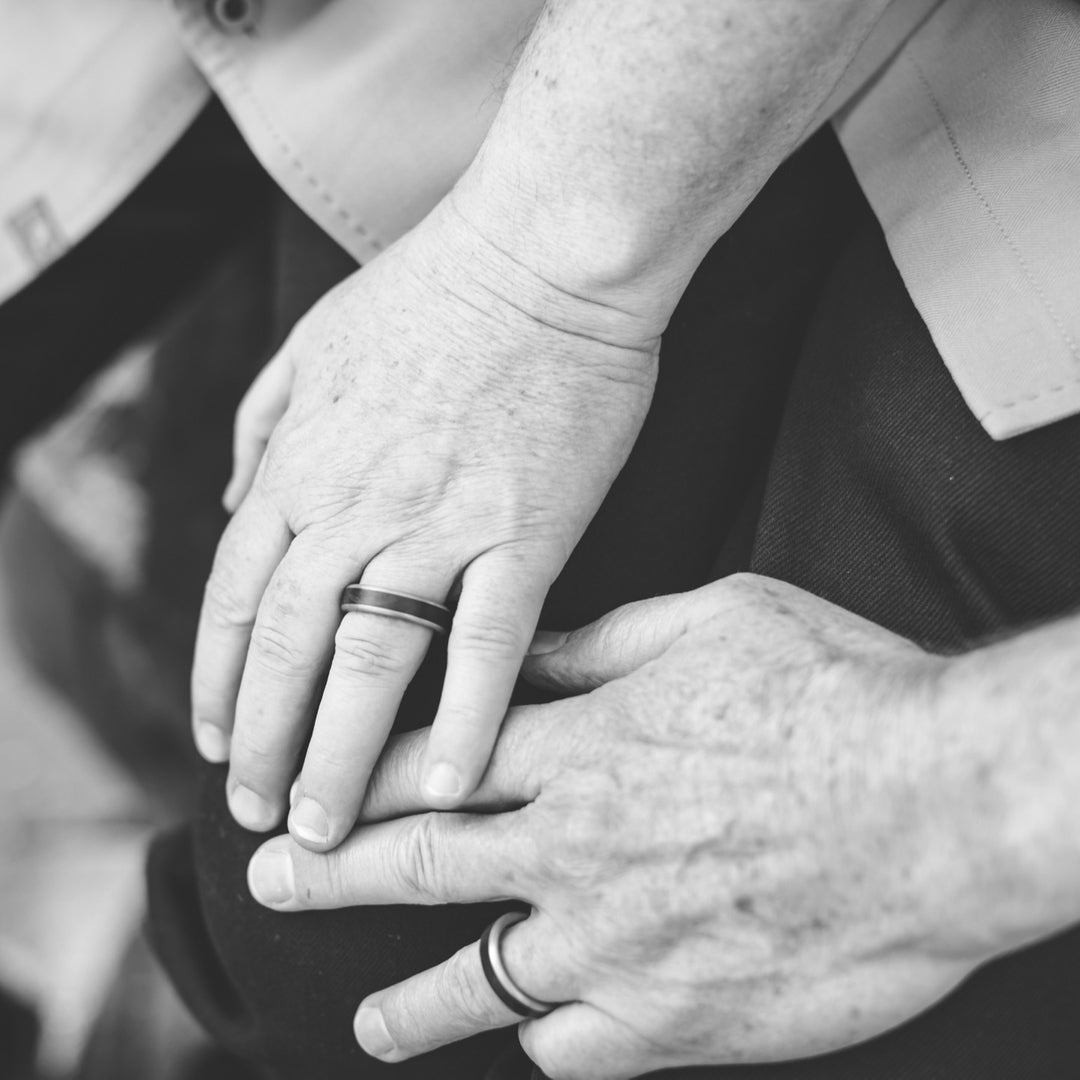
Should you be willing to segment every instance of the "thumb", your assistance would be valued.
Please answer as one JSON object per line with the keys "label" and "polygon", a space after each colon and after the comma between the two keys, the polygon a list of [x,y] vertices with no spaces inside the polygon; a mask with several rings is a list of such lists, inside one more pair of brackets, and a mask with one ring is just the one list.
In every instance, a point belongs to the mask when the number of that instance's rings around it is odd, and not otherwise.
{"label": "thumb", "polygon": [[233,472],[222,499],[227,512],[234,512],[251,487],[270,436],[287,409],[290,400],[294,371],[283,349],[262,369],[245,395],[236,413],[233,443]]}
{"label": "thumb", "polygon": [[616,609],[585,627],[569,633],[537,631],[522,667],[522,675],[531,683],[542,688],[570,693],[586,692],[630,673],[665,652],[702,613],[696,599],[699,591],[669,595],[632,603]]}

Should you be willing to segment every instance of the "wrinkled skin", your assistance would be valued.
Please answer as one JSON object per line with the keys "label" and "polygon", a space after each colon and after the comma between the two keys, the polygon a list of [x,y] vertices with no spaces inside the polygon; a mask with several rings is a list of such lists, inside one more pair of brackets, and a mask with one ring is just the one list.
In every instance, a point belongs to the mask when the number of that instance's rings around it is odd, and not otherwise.
{"label": "wrinkled skin", "polygon": [[454,766],[457,776],[427,785],[428,805],[453,807],[471,791],[482,774],[546,593],[627,457],[649,406],[662,324],[561,292],[488,243],[446,203],[414,232],[331,292],[302,321],[247,396],[237,427],[237,474],[225,501],[238,509],[220,544],[202,613],[192,680],[196,742],[210,760],[230,759],[229,805],[240,824],[263,831],[279,823],[314,715],[314,731],[301,771],[290,826],[299,841],[321,850],[347,835],[402,696],[429,643],[429,629],[369,613],[339,614],[343,586],[358,580],[441,602],[460,588],[445,685],[426,764]]}
{"label": "wrinkled skin", "polygon": [[[724,580],[691,593],[630,605],[566,639],[541,634],[524,670],[534,682],[580,696],[511,711],[480,789],[469,805],[486,813],[423,814],[418,790],[425,735],[397,739],[378,766],[358,829],[336,853],[313,856],[284,836],[267,842],[251,862],[249,878],[255,897],[282,911],[374,903],[427,903],[517,897],[533,905],[533,916],[507,931],[502,954],[513,979],[535,998],[568,1004],[521,1027],[521,1042],[550,1078],[626,1077],[664,1067],[797,1058],[848,1045],[895,1026],[934,1003],[990,955],[1019,942],[996,899],[1015,894],[1022,861],[995,846],[1006,834],[1007,802],[989,778],[1003,751],[994,734],[939,701],[951,663],[795,587],[748,575]],[[357,1013],[357,1036],[368,1051],[395,1061],[482,1029],[519,1021],[488,989],[473,945],[440,967],[370,996]]]}

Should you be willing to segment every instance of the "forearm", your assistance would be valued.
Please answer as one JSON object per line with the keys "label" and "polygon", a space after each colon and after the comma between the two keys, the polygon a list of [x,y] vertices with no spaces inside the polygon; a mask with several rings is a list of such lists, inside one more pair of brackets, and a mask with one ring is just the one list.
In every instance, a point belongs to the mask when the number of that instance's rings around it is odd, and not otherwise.
{"label": "forearm", "polygon": [[[1080,616],[1073,616],[949,661],[939,688],[941,786],[953,807],[953,832],[973,877],[971,893],[982,910],[971,909],[969,926],[987,934],[998,951],[1046,935],[1080,919]],[[955,802],[947,793],[948,787],[966,794]]]}
{"label": "forearm", "polygon": [[521,57],[487,141],[452,197],[455,206],[486,238],[562,290],[665,321],[697,264],[794,146],[889,0],[549,0]]}

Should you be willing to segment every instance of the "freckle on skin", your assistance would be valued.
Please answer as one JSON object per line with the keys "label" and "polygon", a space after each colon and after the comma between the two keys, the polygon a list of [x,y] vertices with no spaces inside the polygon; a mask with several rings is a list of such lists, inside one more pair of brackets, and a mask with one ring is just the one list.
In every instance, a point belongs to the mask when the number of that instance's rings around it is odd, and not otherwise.
{"label": "freckle on skin", "polygon": [[755,914],[755,906],[752,897],[744,895],[735,898],[734,903],[735,909],[741,913],[751,915]]}

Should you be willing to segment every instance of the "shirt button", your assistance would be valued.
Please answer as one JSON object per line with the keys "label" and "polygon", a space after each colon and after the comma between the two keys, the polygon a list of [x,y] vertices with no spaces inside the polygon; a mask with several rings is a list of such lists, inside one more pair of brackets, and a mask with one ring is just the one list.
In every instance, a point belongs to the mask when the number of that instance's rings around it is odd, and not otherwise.
{"label": "shirt button", "polygon": [[220,30],[226,33],[235,35],[249,33],[256,27],[261,11],[261,0],[208,0],[207,8],[210,17]]}

